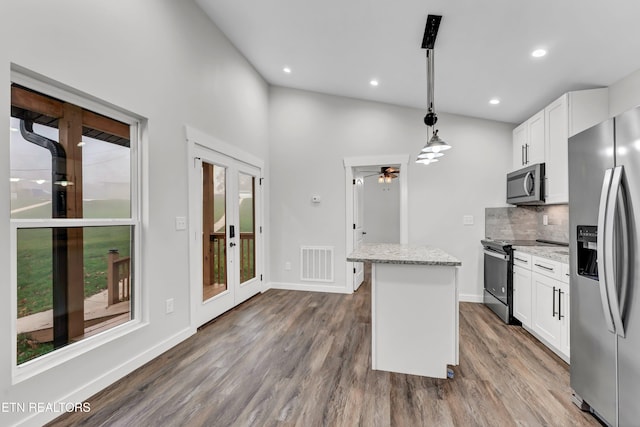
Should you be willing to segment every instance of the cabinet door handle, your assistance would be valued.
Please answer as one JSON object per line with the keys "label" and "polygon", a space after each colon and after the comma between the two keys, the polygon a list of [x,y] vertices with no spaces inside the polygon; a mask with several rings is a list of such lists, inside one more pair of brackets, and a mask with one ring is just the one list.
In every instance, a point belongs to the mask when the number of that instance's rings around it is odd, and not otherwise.
{"label": "cabinet door handle", "polygon": [[561,289],[558,289],[558,320],[560,320],[565,316],[561,314],[561,297],[562,293]]}
{"label": "cabinet door handle", "polygon": [[525,144],[525,165],[528,164],[529,164],[529,144]]}
{"label": "cabinet door handle", "polygon": [[533,264],[536,266],[544,269],[548,271],[553,272],[554,270],[554,268],[552,268],[542,265],[535,263],[537,264]]}
{"label": "cabinet door handle", "polygon": [[525,163],[524,154],[525,146],[523,145],[521,145],[521,164],[523,167]]}
{"label": "cabinet door handle", "polygon": [[555,296],[556,292],[556,288],[554,285],[553,290],[553,300],[552,298],[553,304],[553,315],[551,316],[555,317],[557,313],[556,310],[556,303]]}

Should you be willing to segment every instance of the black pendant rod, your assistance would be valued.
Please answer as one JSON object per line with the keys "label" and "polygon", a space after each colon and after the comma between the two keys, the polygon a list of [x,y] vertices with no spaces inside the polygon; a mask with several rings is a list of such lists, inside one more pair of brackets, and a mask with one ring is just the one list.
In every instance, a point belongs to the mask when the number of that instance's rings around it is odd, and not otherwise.
{"label": "black pendant rod", "polygon": [[426,49],[427,71],[427,106],[428,112],[424,118],[424,122],[427,126],[431,127],[435,125],[437,121],[437,116],[435,112],[434,97],[434,45],[442,16],[438,15],[428,15],[422,43],[422,48]]}

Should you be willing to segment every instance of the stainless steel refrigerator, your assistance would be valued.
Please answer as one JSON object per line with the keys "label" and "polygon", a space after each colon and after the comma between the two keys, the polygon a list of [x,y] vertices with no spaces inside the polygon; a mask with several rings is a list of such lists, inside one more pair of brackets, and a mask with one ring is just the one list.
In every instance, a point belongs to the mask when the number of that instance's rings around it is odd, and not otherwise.
{"label": "stainless steel refrigerator", "polygon": [[602,420],[613,426],[640,426],[640,317],[640,241],[638,237],[638,222],[640,218],[640,109],[633,109],[569,138],[569,164],[570,267],[571,273],[570,303],[571,386],[575,393],[575,403],[587,403]]}

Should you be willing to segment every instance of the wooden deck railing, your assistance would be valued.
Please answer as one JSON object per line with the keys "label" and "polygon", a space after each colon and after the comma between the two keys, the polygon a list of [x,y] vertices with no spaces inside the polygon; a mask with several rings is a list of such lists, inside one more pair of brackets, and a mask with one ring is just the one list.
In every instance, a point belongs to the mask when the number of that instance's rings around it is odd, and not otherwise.
{"label": "wooden deck railing", "polygon": [[[211,263],[212,279],[214,284],[221,284],[226,283],[226,250],[227,246],[225,233],[211,233],[210,239],[211,241]],[[251,278],[255,277],[255,233],[240,232],[240,245],[239,249],[240,257],[240,282],[243,283]]]}
{"label": "wooden deck railing", "polygon": [[130,257],[126,257],[120,258],[118,250],[114,249],[109,251],[108,257],[107,280],[108,297],[107,301],[109,306],[118,303],[122,301],[126,301],[130,299]]}

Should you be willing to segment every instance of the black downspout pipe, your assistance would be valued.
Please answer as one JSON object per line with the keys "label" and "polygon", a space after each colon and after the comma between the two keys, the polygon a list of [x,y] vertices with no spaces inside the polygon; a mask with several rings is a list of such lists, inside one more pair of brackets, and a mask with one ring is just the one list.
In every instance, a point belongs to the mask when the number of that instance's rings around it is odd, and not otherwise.
{"label": "black downspout pipe", "polygon": [[[64,346],[69,342],[68,319],[68,237],[66,228],[52,228],[52,254],[53,264],[52,268],[53,284],[53,343],[55,349]],[[52,159],[52,218],[66,218],[66,188],[58,183],[66,181],[66,151],[60,143],[33,132],[33,120],[22,119],[20,125],[20,131],[23,138],[34,144],[47,149],[51,153]]]}

